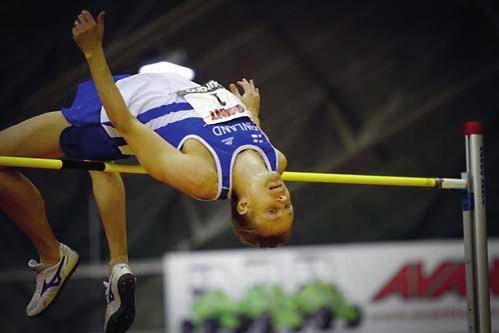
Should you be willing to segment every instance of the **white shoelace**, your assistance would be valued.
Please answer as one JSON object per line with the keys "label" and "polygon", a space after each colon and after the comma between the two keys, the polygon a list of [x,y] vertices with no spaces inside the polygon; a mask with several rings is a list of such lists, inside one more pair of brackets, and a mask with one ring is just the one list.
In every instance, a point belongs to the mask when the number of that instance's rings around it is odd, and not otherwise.
{"label": "white shoelace", "polygon": [[32,259],[28,262],[28,266],[35,272],[36,276],[36,281],[35,294],[39,294],[41,291],[44,279],[42,272],[43,272],[43,268],[44,268],[42,263],[40,263],[33,259]]}

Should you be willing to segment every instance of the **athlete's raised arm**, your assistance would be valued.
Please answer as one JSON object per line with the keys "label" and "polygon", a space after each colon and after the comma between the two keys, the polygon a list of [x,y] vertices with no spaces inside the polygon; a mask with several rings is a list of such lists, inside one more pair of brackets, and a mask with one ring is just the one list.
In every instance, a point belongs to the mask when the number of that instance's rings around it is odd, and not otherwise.
{"label": "athlete's raised arm", "polygon": [[168,184],[192,196],[204,197],[206,177],[210,174],[195,157],[184,154],[176,149],[164,140],[155,132],[144,125],[131,114],[121,94],[113,81],[102,46],[104,27],[104,12],[100,12],[96,22],[89,12],[84,10],[74,22],[73,37],[86,59],[100,99],[105,108],[108,116],[114,126],[121,134],[135,154],[141,164],[151,176],[158,180]]}

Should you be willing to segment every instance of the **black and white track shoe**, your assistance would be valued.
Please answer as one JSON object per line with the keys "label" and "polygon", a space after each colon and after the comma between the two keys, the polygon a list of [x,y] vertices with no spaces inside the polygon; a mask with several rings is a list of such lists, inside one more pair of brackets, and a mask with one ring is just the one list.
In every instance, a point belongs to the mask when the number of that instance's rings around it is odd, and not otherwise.
{"label": "black and white track shoe", "polygon": [[106,297],[107,307],[106,311],[104,329],[106,333],[121,333],[126,331],[133,323],[135,315],[135,293],[136,279],[134,275],[127,264],[116,264],[113,268],[108,281],[103,283],[106,288]]}
{"label": "black and white track shoe", "polygon": [[58,263],[52,266],[48,267],[44,264],[31,259],[27,265],[36,272],[36,288],[32,298],[26,309],[26,314],[30,317],[35,317],[40,315],[45,312],[56,299],[66,282],[78,266],[79,258],[78,254],[73,250],[67,246],[61,243],[59,249],[60,259]]}

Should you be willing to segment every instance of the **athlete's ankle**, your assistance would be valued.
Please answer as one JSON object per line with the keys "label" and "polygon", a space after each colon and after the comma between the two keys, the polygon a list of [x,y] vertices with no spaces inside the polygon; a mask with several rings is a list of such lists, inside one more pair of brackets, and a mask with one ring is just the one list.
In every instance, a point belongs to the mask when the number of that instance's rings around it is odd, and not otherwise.
{"label": "athlete's ankle", "polygon": [[52,266],[56,264],[60,261],[60,255],[59,251],[60,243],[58,242],[55,244],[51,244],[51,246],[38,250],[39,257],[41,262],[45,264],[48,267]]}
{"label": "athlete's ankle", "polygon": [[111,273],[114,266],[120,264],[128,264],[128,255],[120,255],[111,258],[109,264],[109,273]]}

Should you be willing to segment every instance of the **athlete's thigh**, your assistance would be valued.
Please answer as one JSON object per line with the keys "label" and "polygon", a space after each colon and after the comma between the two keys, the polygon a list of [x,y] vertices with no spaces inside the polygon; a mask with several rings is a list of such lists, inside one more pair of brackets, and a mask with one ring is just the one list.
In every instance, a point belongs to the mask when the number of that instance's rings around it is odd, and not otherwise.
{"label": "athlete's thigh", "polygon": [[61,132],[67,127],[71,125],[64,117],[60,111],[50,112],[31,118],[0,132],[0,155],[7,156],[16,156],[53,158],[65,155],[59,143]]}

